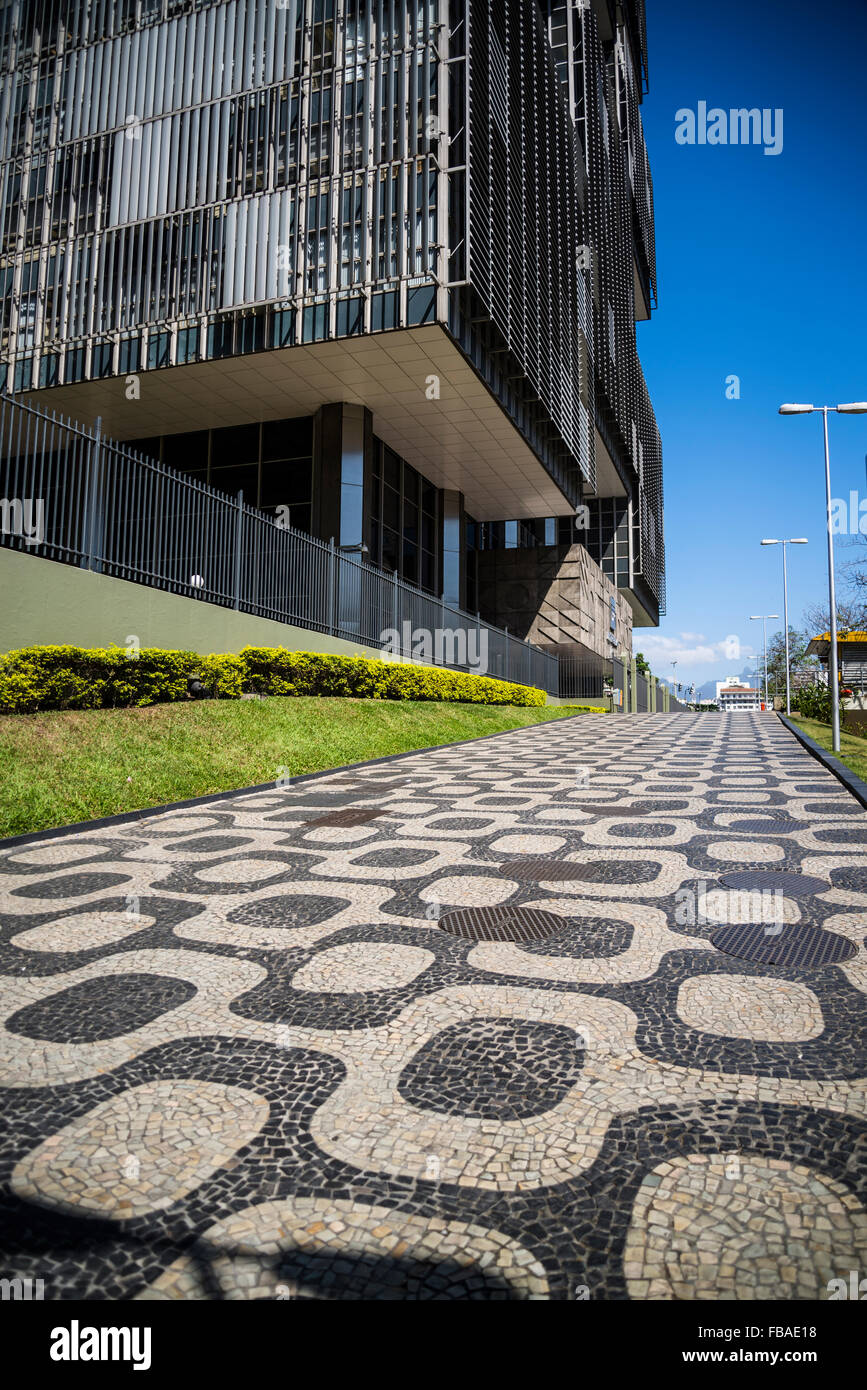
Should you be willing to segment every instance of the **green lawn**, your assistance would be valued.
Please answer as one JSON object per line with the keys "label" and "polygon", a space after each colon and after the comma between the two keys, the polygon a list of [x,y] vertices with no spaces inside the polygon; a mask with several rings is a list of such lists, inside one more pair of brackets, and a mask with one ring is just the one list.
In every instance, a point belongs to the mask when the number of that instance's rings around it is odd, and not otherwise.
{"label": "green lawn", "polygon": [[[841,728],[839,760],[859,777],[867,781],[867,738],[845,733]],[[806,734],[828,752],[832,752],[832,735],[831,726],[811,719],[793,715],[792,719]]]}
{"label": "green lawn", "polygon": [[535,724],[577,713],[576,706],[529,708],[448,703],[302,697],[157,705],[138,709],[51,712],[0,716],[0,836],[14,835],[267,782],[281,774],[292,776]]}

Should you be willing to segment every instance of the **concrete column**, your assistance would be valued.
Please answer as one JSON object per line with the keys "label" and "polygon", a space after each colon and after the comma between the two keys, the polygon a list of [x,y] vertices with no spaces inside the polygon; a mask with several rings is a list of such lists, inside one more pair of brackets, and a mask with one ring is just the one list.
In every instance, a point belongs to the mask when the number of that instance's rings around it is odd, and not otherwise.
{"label": "concrete column", "polygon": [[372,445],[369,412],[361,405],[337,403],[323,406],[317,414],[314,431],[314,447],[316,511],[313,528],[325,541],[333,537],[338,547],[356,547],[368,539],[369,515],[365,515],[365,480],[370,473]]}

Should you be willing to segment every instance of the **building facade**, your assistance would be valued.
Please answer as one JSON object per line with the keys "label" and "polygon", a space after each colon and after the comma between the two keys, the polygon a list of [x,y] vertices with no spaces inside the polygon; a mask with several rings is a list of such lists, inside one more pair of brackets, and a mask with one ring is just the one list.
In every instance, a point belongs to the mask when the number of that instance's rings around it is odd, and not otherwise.
{"label": "building facade", "polygon": [[717,703],[721,712],[746,711],[760,711],[762,707],[762,698],[760,690],[745,685],[737,678],[727,678],[724,682],[717,682]]}
{"label": "building facade", "polygon": [[107,434],[305,530],[543,647],[604,655],[631,650],[631,626],[655,624],[664,605],[662,463],[659,435],[636,351],[635,320],[649,317],[656,293],[652,187],[639,114],[648,70],[643,0],[77,0],[0,0],[0,181],[0,368],[7,390],[100,426]]}

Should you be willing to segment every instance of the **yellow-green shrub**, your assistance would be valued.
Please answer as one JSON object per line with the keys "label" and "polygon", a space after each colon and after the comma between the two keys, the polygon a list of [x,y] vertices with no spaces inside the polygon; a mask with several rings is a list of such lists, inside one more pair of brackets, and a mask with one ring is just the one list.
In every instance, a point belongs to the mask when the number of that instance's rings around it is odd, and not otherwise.
{"label": "yellow-green shrub", "polygon": [[144,648],[131,655],[122,647],[91,649],[60,645],[24,648],[0,657],[0,710],[7,712],[31,712],[42,709],[81,709],[141,706],[186,698],[188,676],[199,659],[194,653]]}
{"label": "yellow-green shrub", "polygon": [[376,699],[465,702],[535,707],[545,705],[546,697],[542,690],[463,672],[366,658],[249,647],[236,654],[199,655],[192,652],[143,648],[134,655],[119,647],[88,649],[69,646],[46,646],[21,649],[0,657],[0,712],[27,713],[45,709],[81,709],[138,706],[187,699],[189,678],[199,678],[209,697],[236,699],[246,693],[276,696],[348,697]]}

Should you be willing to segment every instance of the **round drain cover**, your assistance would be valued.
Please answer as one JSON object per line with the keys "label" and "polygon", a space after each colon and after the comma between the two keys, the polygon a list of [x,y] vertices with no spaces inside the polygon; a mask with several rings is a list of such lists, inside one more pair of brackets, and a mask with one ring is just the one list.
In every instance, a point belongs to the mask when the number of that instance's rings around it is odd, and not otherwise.
{"label": "round drain cover", "polygon": [[804,897],[829,890],[832,885],[827,881],[807,875],[782,871],[747,871],[728,872],[721,876],[720,882],[726,887],[743,891],[779,891],[788,896]]}
{"label": "round drain cover", "polygon": [[544,939],[567,925],[566,919],[556,914],[531,908],[497,906],[489,908],[463,908],[446,913],[439,921],[440,928],[464,939],[483,941],[508,941],[512,942],[533,941]]}
{"label": "round drain cover", "polygon": [[726,926],[711,936],[711,942],[720,951],[733,956],[765,964],[784,966],[814,967],[846,961],[856,954],[857,946],[839,934],[801,924],[792,924],[764,926],[751,924]]}

